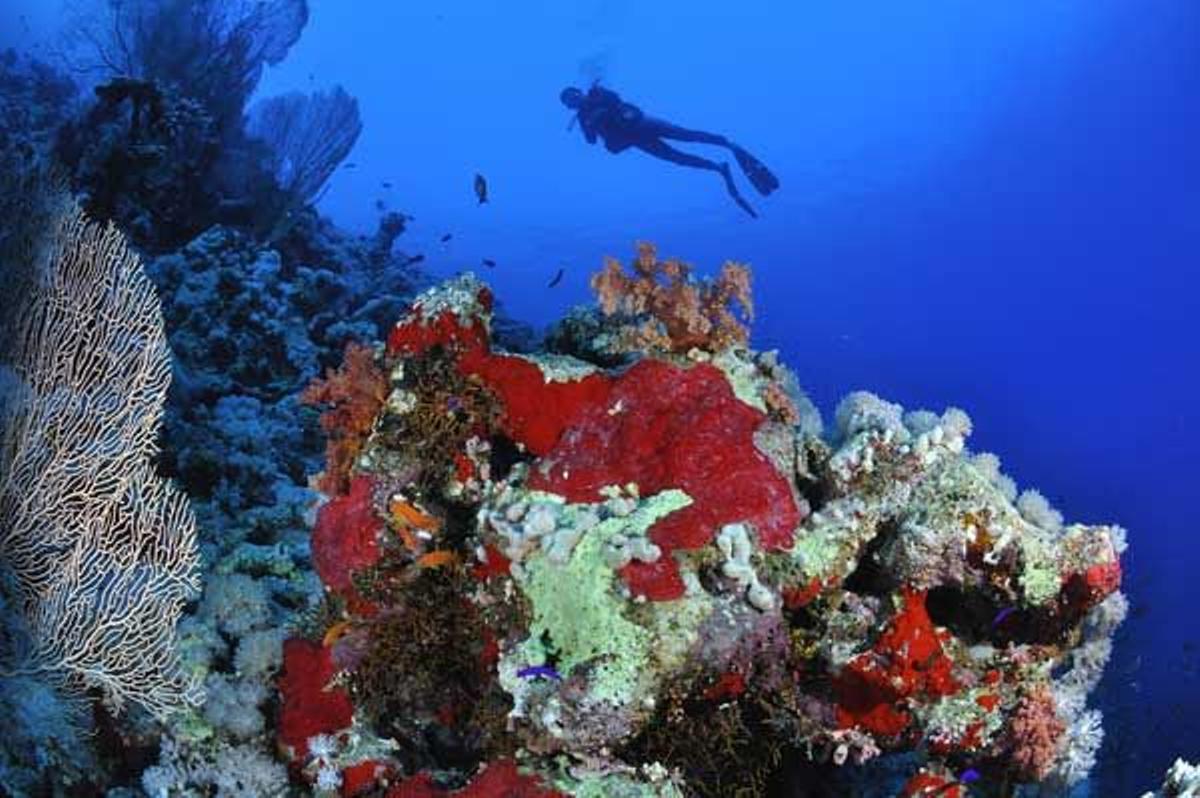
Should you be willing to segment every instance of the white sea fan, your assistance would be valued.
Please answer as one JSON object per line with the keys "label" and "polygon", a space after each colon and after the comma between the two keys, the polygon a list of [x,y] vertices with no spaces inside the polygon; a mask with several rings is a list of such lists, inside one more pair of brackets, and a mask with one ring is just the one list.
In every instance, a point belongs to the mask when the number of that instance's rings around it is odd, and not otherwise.
{"label": "white sea fan", "polygon": [[976,471],[996,488],[1003,496],[1011,501],[1016,498],[1016,485],[1014,481],[1002,472],[1000,458],[993,453],[987,452],[973,453],[970,459],[970,464]]}
{"label": "white sea fan", "polygon": [[337,740],[334,736],[326,734],[320,734],[312,736],[308,740],[308,749],[311,757],[315,759],[325,759],[334,757],[338,753],[339,747]]}
{"label": "white sea fan", "polygon": [[1061,513],[1052,507],[1044,495],[1034,489],[1027,489],[1021,493],[1016,502],[1017,510],[1026,521],[1033,525],[1051,532],[1059,532],[1062,528],[1064,519]]}
{"label": "white sea fan", "polygon": [[855,391],[843,398],[835,410],[835,422],[841,440],[848,440],[860,432],[867,430],[893,430],[901,440],[907,439],[908,433],[902,421],[904,410],[900,405],[888,402],[867,391]]}
{"label": "white sea fan", "polygon": [[1103,740],[1102,713],[1098,710],[1089,710],[1082,713],[1069,727],[1063,738],[1065,742],[1055,767],[1055,776],[1069,787],[1086,778],[1095,765],[1097,752]]}
{"label": "white sea fan", "polygon": [[342,780],[340,774],[336,768],[330,767],[323,767],[317,770],[315,785],[318,790],[329,791],[337,790],[341,785]]}
{"label": "white sea fan", "polygon": [[1112,541],[1115,552],[1119,555],[1123,554],[1128,549],[1128,533],[1125,528],[1117,525],[1113,525],[1109,527],[1109,534]]}
{"label": "white sea fan", "polygon": [[1086,626],[1085,631],[1086,636],[1090,638],[1110,636],[1121,623],[1126,619],[1129,608],[1128,598],[1121,591],[1115,591],[1089,612],[1085,622]]}

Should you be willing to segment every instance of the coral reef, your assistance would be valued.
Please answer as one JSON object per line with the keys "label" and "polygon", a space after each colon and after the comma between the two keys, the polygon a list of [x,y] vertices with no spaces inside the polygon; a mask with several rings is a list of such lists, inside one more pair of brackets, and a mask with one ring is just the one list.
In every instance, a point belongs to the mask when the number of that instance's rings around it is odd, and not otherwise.
{"label": "coral reef", "polygon": [[36,154],[43,155],[50,150],[57,130],[68,120],[78,90],[72,80],[44,62],[11,49],[0,51],[0,151],[19,151],[29,160]]}
{"label": "coral reef", "polygon": [[1193,765],[1179,758],[1169,769],[1163,784],[1158,792],[1146,793],[1142,798],[1197,798],[1200,794],[1200,766]]}
{"label": "coral reef", "polygon": [[247,104],[266,66],[279,63],[299,38],[308,20],[307,0],[266,0],[254,3],[227,3],[216,0],[144,0],[98,3],[95,14],[82,19],[74,30],[80,46],[70,53],[78,69],[101,75],[87,113],[60,126],[54,153],[85,197],[89,214],[116,221],[141,248],[158,253],[179,247],[217,223],[235,227],[270,242],[294,224],[353,146],[361,129],[357,102],[339,87],[309,95],[293,94],[260,100],[247,114]]}
{"label": "coral reef", "polygon": [[579,319],[558,333],[560,355],[505,353],[491,340],[492,293],[469,274],[425,292],[390,330],[382,350],[355,349],[337,378],[339,397],[371,396],[372,420],[345,413],[326,425],[353,439],[313,531],[313,554],[328,591],[304,633],[285,643],[285,674],[305,672],[305,683],[283,677],[283,744],[317,794],[374,789],[388,795],[765,795],[785,767],[808,767],[808,779],[852,795],[859,772],[890,773],[899,795],[967,795],[967,790],[1074,784],[1087,774],[1100,738],[1099,714],[1086,706],[1126,607],[1119,591],[1124,534],[1116,527],[1069,524],[1035,491],[1019,495],[992,455],[969,451],[970,419],[960,410],[910,412],[863,391],[846,397],[826,430],[792,376],[771,353],[753,353],[729,303],[750,309],[746,271],[731,265],[716,283],[695,282],[683,266],[642,245],[632,278],[611,261],[594,283],[611,321]]}

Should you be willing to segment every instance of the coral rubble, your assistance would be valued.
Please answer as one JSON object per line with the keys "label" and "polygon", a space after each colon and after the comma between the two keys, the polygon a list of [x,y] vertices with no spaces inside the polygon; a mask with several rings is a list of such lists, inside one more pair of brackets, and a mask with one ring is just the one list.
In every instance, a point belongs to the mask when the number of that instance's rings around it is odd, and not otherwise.
{"label": "coral rubble", "polygon": [[808,764],[833,781],[872,761],[895,760],[902,796],[966,795],[968,785],[1071,785],[1086,776],[1100,739],[1099,715],[1086,707],[1125,609],[1120,586],[1123,533],[1115,527],[1066,524],[1036,491],[1019,495],[993,456],[969,450],[970,419],[960,410],[908,412],[865,391],[849,395],[827,431],[774,353],[754,353],[731,305],[750,311],[749,270],[731,264],[717,283],[701,283],[678,260],[659,263],[652,247],[642,246],[630,277],[613,261],[594,282],[609,320],[579,320],[559,337],[574,355],[504,353],[491,341],[492,292],[468,274],[422,294],[377,350],[351,349],[345,367],[312,390],[312,397],[342,403],[325,417],[333,445],[313,541],[314,558],[326,588],[323,605],[302,633],[285,643],[280,740],[318,794],[591,796],[764,795],[784,759]]}

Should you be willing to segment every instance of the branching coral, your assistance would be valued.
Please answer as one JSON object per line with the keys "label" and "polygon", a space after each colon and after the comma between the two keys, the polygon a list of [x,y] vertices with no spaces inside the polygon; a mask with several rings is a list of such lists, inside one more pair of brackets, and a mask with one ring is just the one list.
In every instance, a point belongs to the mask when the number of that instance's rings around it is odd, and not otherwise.
{"label": "branching coral", "polygon": [[736,305],[748,321],[753,315],[749,268],[743,264],[726,261],[717,280],[698,281],[692,278],[690,265],[676,259],[658,260],[655,246],[649,243],[639,243],[632,274],[628,274],[617,259],[607,258],[603,269],[592,278],[592,286],[599,298],[601,309],[606,316],[620,316],[625,323],[615,347],[625,351],[658,351],[684,353],[692,349],[713,352],[748,343],[748,330],[731,307]]}
{"label": "branching coral", "polygon": [[349,471],[373,425],[387,394],[387,379],[375,364],[374,351],[369,347],[354,343],[347,346],[343,363],[337,371],[330,371],[325,378],[314,380],[302,393],[302,401],[308,404],[318,404],[330,406],[321,415],[320,423],[327,436],[327,467],[317,484],[320,489],[331,495],[344,493],[349,488]]}

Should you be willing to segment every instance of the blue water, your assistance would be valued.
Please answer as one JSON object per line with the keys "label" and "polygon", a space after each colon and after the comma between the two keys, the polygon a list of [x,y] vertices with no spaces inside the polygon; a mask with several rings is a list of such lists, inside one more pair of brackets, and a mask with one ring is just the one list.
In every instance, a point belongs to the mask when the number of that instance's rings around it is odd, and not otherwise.
{"label": "blue water", "polygon": [[[727,257],[753,264],[757,302],[756,347],[779,348],[826,414],[846,391],[864,387],[908,406],[962,406],[975,420],[974,448],[996,452],[1022,487],[1037,486],[1072,520],[1121,523],[1131,531],[1125,581],[1133,606],[1098,698],[1107,711],[1108,739],[1097,775],[1098,795],[1127,795],[1154,785],[1173,757],[1200,753],[1200,682],[1195,648],[1200,561],[1198,452],[1200,181],[1200,5],[1182,0],[961,3],[632,2],[344,4],[314,1],[311,27],[284,67],[268,76],[263,90],[341,81],[363,101],[365,132],[322,207],[349,227],[371,228],[377,196],[418,217],[403,245],[422,250],[439,275],[475,268],[485,256],[500,264],[487,274],[511,314],[545,324],[588,297],[587,278],[606,254],[626,258],[639,238],[712,271]],[[614,157],[566,128],[570,115],[556,100],[560,88],[598,78],[652,115],[726,134],[759,155],[782,178],[782,190],[765,201],[743,188],[762,216],[752,221],[728,200],[716,175],[677,168],[632,151]],[[476,170],[488,177],[493,202],[479,208],[469,187]],[[561,265],[567,276],[553,291],[544,287]]]}
{"label": "blue water", "polygon": [[[1200,590],[1200,413],[1200,299],[1200,3],[1184,0],[1073,0],[790,3],[771,1],[414,2],[311,0],[311,22],[285,62],[266,73],[260,95],[342,84],[360,100],[365,132],[319,206],[343,227],[367,233],[378,223],[378,202],[416,217],[399,245],[440,277],[471,269],[490,281],[509,315],[543,326],[590,297],[588,278],[607,255],[627,259],[642,239],[711,273],[727,258],[751,263],[755,273],[755,348],[778,348],[827,417],[842,394],[862,387],[910,407],[962,406],[975,420],[972,448],[996,452],[1021,487],[1038,487],[1071,521],[1119,523],[1130,530],[1125,586],[1133,606],[1098,697],[1109,730],[1093,795],[1131,795],[1154,786],[1175,756],[1200,756]],[[762,218],[752,220],[734,205],[712,173],[685,170],[633,151],[614,156],[586,143],[557,96],[568,83],[585,87],[596,78],[654,116],[728,135],[763,159],[781,177],[782,189],[766,199],[741,186]],[[470,186],[476,172],[487,176],[492,201],[480,207]],[[28,8],[31,23],[53,25],[51,3]],[[0,35],[0,46],[22,40],[15,28]],[[561,267],[562,284],[546,288]]]}

